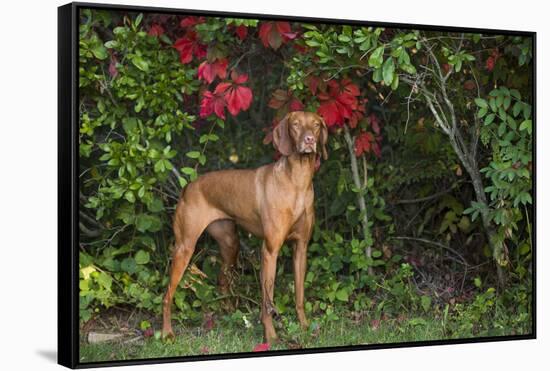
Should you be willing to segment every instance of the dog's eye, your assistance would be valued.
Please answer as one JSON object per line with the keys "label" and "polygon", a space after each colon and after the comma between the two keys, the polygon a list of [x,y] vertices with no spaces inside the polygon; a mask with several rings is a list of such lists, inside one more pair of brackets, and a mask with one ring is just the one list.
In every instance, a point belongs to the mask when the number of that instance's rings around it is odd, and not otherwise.
{"label": "dog's eye", "polygon": [[299,123],[297,122],[293,122],[293,124],[291,124],[295,127],[298,126]]}
{"label": "dog's eye", "polygon": [[320,123],[318,122],[317,121],[314,125],[315,128],[319,128],[320,127]]}

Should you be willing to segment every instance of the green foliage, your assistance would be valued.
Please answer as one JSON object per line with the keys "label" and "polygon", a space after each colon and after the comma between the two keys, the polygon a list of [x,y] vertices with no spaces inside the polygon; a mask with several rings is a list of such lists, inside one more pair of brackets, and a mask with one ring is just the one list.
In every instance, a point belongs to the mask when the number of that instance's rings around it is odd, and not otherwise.
{"label": "green foliage", "polygon": [[523,101],[519,90],[502,87],[490,91],[486,99],[478,98],[474,101],[479,108],[477,116],[483,123],[480,134],[482,142],[492,149],[492,157],[487,166],[481,169],[491,184],[484,189],[489,194],[490,202],[486,211],[480,203],[472,203],[472,207],[465,210],[465,214],[472,214],[472,220],[480,213],[485,211],[499,229],[494,241],[501,247],[501,254],[496,257],[501,265],[508,264],[505,251],[511,248],[510,243],[516,248],[531,242],[529,218],[530,211],[526,208],[532,204],[531,192],[532,188],[532,134],[531,105]]}

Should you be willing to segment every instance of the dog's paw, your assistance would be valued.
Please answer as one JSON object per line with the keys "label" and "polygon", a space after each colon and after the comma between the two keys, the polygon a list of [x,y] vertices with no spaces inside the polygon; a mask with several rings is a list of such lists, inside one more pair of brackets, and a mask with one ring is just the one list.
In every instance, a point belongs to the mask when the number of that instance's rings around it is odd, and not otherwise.
{"label": "dog's paw", "polygon": [[175,340],[175,335],[172,329],[168,329],[170,330],[162,330],[162,332],[161,337],[163,341],[168,342],[174,342]]}

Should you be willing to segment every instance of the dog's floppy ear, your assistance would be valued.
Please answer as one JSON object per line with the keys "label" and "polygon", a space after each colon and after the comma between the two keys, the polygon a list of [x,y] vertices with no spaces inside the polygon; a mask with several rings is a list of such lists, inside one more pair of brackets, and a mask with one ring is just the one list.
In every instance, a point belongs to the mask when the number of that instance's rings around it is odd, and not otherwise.
{"label": "dog's floppy ear", "polygon": [[279,123],[273,131],[273,143],[275,148],[284,156],[289,156],[292,152],[292,146],[291,139],[289,134],[288,125],[288,121],[290,117],[291,113],[288,113]]}
{"label": "dog's floppy ear", "polygon": [[323,159],[326,160],[328,159],[327,145],[328,143],[328,129],[326,124],[324,120],[320,115],[319,117],[319,118],[321,122],[320,143],[320,147],[321,145]]}

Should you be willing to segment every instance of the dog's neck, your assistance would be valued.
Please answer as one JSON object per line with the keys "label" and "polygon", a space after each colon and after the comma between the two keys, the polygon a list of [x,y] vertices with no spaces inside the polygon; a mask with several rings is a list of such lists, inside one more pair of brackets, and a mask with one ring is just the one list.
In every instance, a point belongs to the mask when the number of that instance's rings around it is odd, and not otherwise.
{"label": "dog's neck", "polygon": [[278,161],[284,168],[285,172],[292,182],[294,184],[298,187],[304,189],[309,188],[311,185],[313,176],[315,172],[315,166],[318,154],[314,153],[302,154],[294,152],[290,155],[281,157]]}

